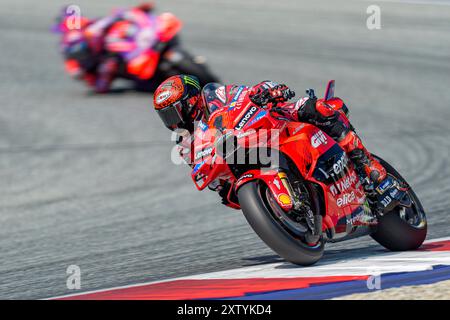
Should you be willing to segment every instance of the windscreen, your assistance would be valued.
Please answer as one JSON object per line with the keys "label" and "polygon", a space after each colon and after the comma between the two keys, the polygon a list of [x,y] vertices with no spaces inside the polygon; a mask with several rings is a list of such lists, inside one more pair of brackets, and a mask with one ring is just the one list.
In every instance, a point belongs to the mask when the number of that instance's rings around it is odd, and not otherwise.
{"label": "windscreen", "polygon": [[[204,100],[204,103],[206,107],[205,113],[207,120],[209,117],[209,115],[218,109],[225,106],[225,93],[222,84],[216,83],[208,83],[202,90],[202,96]],[[219,90],[223,90],[223,96],[217,93],[221,91]]]}

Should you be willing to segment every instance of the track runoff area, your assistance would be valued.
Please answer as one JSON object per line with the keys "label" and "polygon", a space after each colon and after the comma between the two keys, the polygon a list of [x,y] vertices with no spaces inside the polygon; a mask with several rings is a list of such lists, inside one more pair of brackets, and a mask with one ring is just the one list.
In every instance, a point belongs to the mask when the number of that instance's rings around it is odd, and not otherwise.
{"label": "track runoff area", "polygon": [[311,267],[300,267],[282,262],[258,265],[161,281],[137,284],[121,287],[111,288],[50,298],[50,300],[204,300],[317,300],[337,298],[357,293],[364,293],[393,288],[433,284],[450,279],[450,237],[427,241],[419,250],[404,252],[389,252],[381,249],[376,255],[347,257],[343,256],[337,261],[324,260]]}

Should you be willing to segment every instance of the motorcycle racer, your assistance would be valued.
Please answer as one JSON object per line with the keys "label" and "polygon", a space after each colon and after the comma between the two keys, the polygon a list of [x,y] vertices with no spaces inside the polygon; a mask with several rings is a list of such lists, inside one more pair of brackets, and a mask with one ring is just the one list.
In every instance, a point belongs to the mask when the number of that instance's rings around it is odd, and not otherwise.
{"label": "motorcycle racer", "polygon": [[[156,16],[152,14],[154,7],[152,3],[146,3],[128,10],[117,10],[112,15],[96,20],[92,20],[82,17],[80,28],[72,30],[66,25],[69,17],[64,11],[58,27],[64,35],[61,46],[65,59],[66,71],[76,79],[83,80],[98,93],[108,92],[112,83],[118,76],[119,72],[129,71],[140,79],[145,80],[151,79],[159,61],[159,50],[156,39],[152,36],[156,27]],[[145,28],[145,35],[139,31]]]}
{"label": "motorcycle racer", "polygon": [[[368,191],[373,189],[374,185],[383,181],[386,177],[386,170],[369,152],[364,146],[344,112],[347,108],[341,99],[335,97],[334,101],[338,108],[334,108],[322,99],[317,99],[313,90],[308,90],[308,96],[302,98],[294,103],[287,102],[296,94],[284,84],[278,84],[271,81],[264,81],[252,87],[233,85],[207,84],[202,91],[198,81],[195,77],[186,75],[178,75],[169,78],[158,87],[154,95],[154,107],[166,127],[172,130],[181,130],[177,143],[180,147],[180,153],[188,164],[192,163],[193,156],[192,152],[194,124],[197,120],[202,125],[202,120],[217,109],[224,107],[234,107],[238,103],[248,99],[257,106],[269,106],[271,111],[288,121],[304,122],[315,125],[336,141],[348,155],[353,162],[357,171],[365,177],[365,186]],[[226,182],[222,181],[216,183],[211,189],[219,192],[223,199],[222,203],[227,204],[226,195],[230,186]]]}
{"label": "motorcycle racer", "polygon": [[97,54],[102,56],[102,60],[97,69],[97,80],[95,86],[96,92],[108,92],[113,81],[120,72],[125,73],[133,74],[141,80],[147,80],[153,77],[154,73],[159,62],[160,54],[157,39],[154,35],[157,30],[157,19],[156,15],[152,14],[154,7],[152,3],[146,3],[137,7],[126,10],[121,10],[116,12],[112,15],[98,20],[87,27],[85,31],[85,34],[90,46]]}

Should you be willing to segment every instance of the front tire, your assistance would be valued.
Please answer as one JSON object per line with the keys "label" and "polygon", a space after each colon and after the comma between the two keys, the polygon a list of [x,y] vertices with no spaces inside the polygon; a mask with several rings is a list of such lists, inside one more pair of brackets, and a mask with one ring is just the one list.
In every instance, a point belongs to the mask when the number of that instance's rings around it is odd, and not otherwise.
{"label": "front tire", "polygon": [[245,217],[255,232],[265,243],[269,247],[284,259],[292,263],[304,266],[308,266],[313,264],[320,260],[324,251],[324,242],[322,238],[315,246],[310,246],[303,242],[287,231],[276,217],[271,211],[267,204],[266,194],[267,187],[262,182],[256,181],[251,181],[241,187],[238,191],[239,202]]}
{"label": "front tire", "polygon": [[[392,251],[402,251],[413,250],[419,248],[425,240],[427,233],[427,225],[425,213],[420,201],[412,189],[409,189],[409,195],[413,202],[413,206],[410,214],[416,214],[417,216],[415,220],[411,219],[410,223],[400,216],[405,216],[405,212],[401,212],[402,209],[398,207],[392,211],[387,213],[378,219],[379,222],[375,232],[370,236],[384,247]],[[381,158],[374,156],[386,169],[386,171],[400,181],[406,181],[394,168]]]}

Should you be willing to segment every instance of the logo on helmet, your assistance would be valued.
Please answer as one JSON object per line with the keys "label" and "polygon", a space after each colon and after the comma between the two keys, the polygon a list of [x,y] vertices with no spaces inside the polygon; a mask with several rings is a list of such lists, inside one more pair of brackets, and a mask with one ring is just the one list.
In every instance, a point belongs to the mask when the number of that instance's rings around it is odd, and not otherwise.
{"label": "logo on helmet", "polygon": [[160,104],[168,99],[172,94],[170,91],[165,91],[161,93],[157,96],[156,101],[159,105]]}

